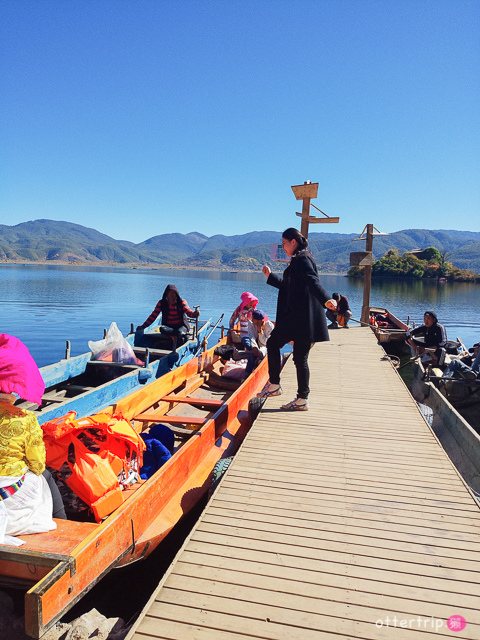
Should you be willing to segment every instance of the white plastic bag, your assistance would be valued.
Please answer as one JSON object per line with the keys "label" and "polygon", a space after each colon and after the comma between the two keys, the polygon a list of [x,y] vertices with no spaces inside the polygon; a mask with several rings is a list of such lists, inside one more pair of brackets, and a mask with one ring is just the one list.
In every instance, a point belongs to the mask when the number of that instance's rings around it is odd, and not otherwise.
{"label": "white plastic bag", "polygon": [[98,360],[128,364],[144,364],[135,357],[133,349],[123,336],[116,323],[112,322],[107,332],[106,338],[99,341],[88,341],[89,348],[92,352],[92,356],[94,360]]}
{"label": "white plastic bag", "polygon": [[223,368],[222,376],[239,380],[243,380],[245,377],[245,372],[247,364],[247,360],[233,361],[235,360],[231,359],[225,364],[224,370]]}

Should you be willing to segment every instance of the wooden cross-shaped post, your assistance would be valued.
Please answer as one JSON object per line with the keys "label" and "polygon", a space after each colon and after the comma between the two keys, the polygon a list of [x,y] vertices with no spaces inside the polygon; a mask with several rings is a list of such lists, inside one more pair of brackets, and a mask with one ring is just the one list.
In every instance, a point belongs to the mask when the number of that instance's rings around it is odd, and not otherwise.
{"label": "wooden cross-shaped post", "polygon": [[[389,235],[390,234],[380,232],[375,228],[373,224],[367,224],[359,237],[354,240],[366,240],[366,252],[354,252],[350,253],[350,266],[364,266],[364,286],[363,301],[361,317],[361,322],[365,324],[369,323],[370,303],[371,281],[372,266],[373,240],[374,235]],[[377,233],[374,234],[374,229]],[[364,235],[366,232],[366,238]]]}
{"label": "wooden cross-shaped post", "polygon": [[[339,223],[339,217],[330,217],[310,202],[312,199],[317,197],[318,187],[318,183],[311,183],[310,181],[306,181],[303,185],[299,185],[291,187],[297,200],[301,200],[303,201],[301,213],[297,212],[296,215],[302,218],[301,227],[301,233],[306,238],[308,237],[309,223]],[[318,211],[323,214],[324,218],[320,218],[310,215],[310,206],[312,206]]]}

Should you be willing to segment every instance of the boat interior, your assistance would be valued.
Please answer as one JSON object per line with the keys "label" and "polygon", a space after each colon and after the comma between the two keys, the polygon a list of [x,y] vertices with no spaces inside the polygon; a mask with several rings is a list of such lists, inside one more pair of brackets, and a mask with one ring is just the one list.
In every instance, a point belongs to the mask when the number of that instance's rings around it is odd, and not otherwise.
{"label": "boat interior", "polygon": [[[121,414],[129,421],[138,433],[147,432],[154,425],[160,423],[168,426],[174,434],[175,440],[173,455],[193,436],[199,432],[202,428],[226,402],[235,390],[240,387],[242,381],[223,377],[222,373],[224,365],[217,356],[213,356],[205,367],[199,372],[190,377],[164,376],[164,385],[161,378],[153,385],[144,387],[120,400],[115,404],[106,408],[102,413]],[[96,522],[91,511],[84,509],[77,512],[66,509],[68,520]],[[123,490],[124,501],[131,497],[145,481],[140,479],[137,483]],[[39,533],[31,538],[37,538]],[[49,534],[40,534],[45,537]]]}
{"label": "boat interior", "polygon": [[[42,398],[41,406],[26,401],[18,402],[17,406],[34,412],[38,419],[47,411],[53,407],[57,408],[74,398],[78,398],[100,388],[119,378],[129,375],[138,375],[142,377],[141,370],[175,353],[175,345],[170,337],[161,335],[155,326],[150,332],[144,332],[139,340],[143,346],[137,346],[137,334],[128,334],[127,341],[132,344],[135,355],[142,364],[128,364],[91,359],[85,354],[76,358],[83,358],[84,362],[80,366],[80,373],[75,370],[79,367],[71,366],[68,358],[62,362],[65,370],[61,380],[46,388]],[[191,324],[187,342],[182,347],[183,352],[187,351],[197,345],[198,325]]]}

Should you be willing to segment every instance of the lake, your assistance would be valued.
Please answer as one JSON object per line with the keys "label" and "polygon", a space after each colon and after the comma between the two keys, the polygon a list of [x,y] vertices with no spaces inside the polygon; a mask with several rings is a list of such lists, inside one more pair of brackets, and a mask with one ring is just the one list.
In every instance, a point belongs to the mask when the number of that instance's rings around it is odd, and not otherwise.
{"label": "lake", "polygon": [[[267,285],[263,273],[234,273],[230,272],[104,267],[15,265],[0,265],[0,331],[17,336],[26,343],[39,366],[50,364],[64,357],[66,339],[71,341],[72,356],[88,351],[88,340],[102,340],[104,331],[114,320],[125,336],[130,330],[131,324],[136,326],[142,323],[152,311],[167,284],[174,283],[191,307],[199,303],[202,319],[213,317],[216,321],[223,312],[226,326],[231,314],[240,301],[240,294],[247,289],[260,298],[259,307],[274,319],[276,310],[277,290]],[[423,280],[373,279],[370,302],[372,306],[386,307],[404,322],[409,317],[418,324],[423,321],[423,312],[428,309],[434,310],[446,328],[450,340],[460,336],[468,347],[480,340],[480,285],[472,283],[441,283]],[[360,319],[363,296],[363,281],[350,279],[344,276],[321,275],[321,282],[329,293],[337,291],[348,296],[354,319]]]}
{"label": "lake", "polygon": [[[132,325],[141,324],[151,312],[167,284],[174,282],[190,305],[201,304],[201,318],[217,318],[225,312],[225,325],[240,300],[240,294],[247,289],[260,299],[259,306],[274,319],[278,291],[266,285],[264,274],[104,267],[5,265],[0,268],[0,331],[16,335],[26,343],[40,367],[64,358],[66,339],[71,340],[73,356],[88,350],[88,341],[101,339],[105,328],[114,320],[125,335]],[[450,284],[425,281],[373,280],[371,298],[372,306],[385,306],[404,321],[409,316],[418,323],[422,321],[424,310],[434,309],[446,327],[450,338],[460,335],[468,346],[480,339],[480,286],[469,283]],[[64,621],[70,621],[94,607],[107,617],[121,616],[126,620],[133,619],[144,606],[204,507],[206,498],[179,524],[149,558],[147,563],[138,563],[109,573],[65,616]],[[329,293],[337,291],[349,296],[354,318],[359,319],[363,300],[363,282],[341,276],[321,275],[321,281]]]}

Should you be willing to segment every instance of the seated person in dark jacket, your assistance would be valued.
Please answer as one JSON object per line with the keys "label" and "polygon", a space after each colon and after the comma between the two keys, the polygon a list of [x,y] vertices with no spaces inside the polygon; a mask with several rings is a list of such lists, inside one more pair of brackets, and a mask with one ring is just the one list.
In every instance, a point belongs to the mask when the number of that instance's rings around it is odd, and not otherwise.
{"label": "seated person in dark jacket", "polygon": [[442,365],[445,357],[445,347],[447,339],[446,331],[443,325],[439,323],[436,314],[432,311],[426,311],[424,315],[424,324],[418,326],[406,332],[407,342],[411,347],[415,354],[425,353],[425,349],[435,349],[434,358],[438,364]]}
{"label": "seated person in dark jacket", "polygon": [[200,315],[198,310],[192,311],[185,300],[181,298],[176,285],[170,284],[165,289],[162,297],[158,302],[154,310],[143,324],[137,327],[137,331],[143,330],[151,325],[156,319],[161,311],[162,315],[162,324],[160,328],[160,332],[173,338],[176,346],[180,346],[186,342],[189,327],[187,317],[196,318]]}
{"label": "seated person in dark jacket", "polygon": [[332,299],[337,301],[337,309],[335,310],[327,309],[326,316],[331,323],[328,327],[330,329],[335,329],[341,327],[348,328],[348,321],[353,316],[349,306],[349,302],[347,297],[338,293],[332,293]]}

